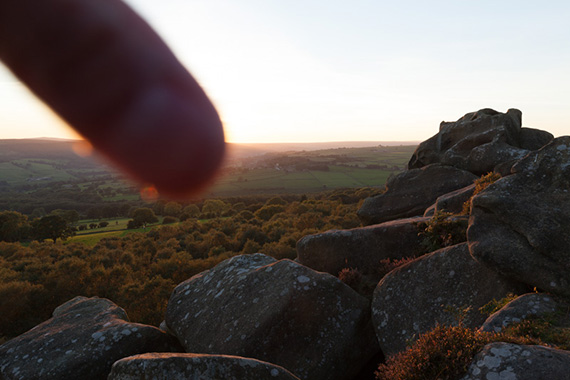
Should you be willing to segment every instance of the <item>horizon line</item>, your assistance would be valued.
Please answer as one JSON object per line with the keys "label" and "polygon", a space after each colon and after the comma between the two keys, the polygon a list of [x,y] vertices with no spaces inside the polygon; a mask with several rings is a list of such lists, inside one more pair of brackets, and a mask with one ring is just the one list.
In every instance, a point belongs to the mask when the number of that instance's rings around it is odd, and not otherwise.
{"label": "horizon line", "polygon": [[[244,145],[257,144],[323,144],[346,143],[389,143],[393,144],[398,143],[403,143],[418,144],[422,141],[410,140],[327,140],[323,141],[260,141],[256,142],[246,141],[224,141],[228,144],[240,144]],[[50,137],[43,136],[41,137],[26,137],[4,138],[0,137],[0,140],[46,140],[69,141],[87,141],[86,139],[76,138]]]}

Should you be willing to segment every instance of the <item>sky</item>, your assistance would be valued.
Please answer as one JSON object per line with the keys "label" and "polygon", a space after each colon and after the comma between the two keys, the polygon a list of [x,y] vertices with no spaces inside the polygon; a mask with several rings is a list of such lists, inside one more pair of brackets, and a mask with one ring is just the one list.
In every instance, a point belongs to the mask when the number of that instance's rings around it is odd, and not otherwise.
{"label": "sky", "polygon": [[[523,126],[547,130],[557,136],[569,134],[570,86],[570,1],[462,1],[302,0],[127,0],[159,33],[210,96],[224,123],[227,141],[234,142],[396,141],[421,141],[437,133],[441,121],[454,121],[466,113],[483,108],[493,108],[504,113],[511,107],[523,111]],[[0,67],[0,138],[56,137],[63,138],[77,137],[49,109],[34,98],[4,67]]]}

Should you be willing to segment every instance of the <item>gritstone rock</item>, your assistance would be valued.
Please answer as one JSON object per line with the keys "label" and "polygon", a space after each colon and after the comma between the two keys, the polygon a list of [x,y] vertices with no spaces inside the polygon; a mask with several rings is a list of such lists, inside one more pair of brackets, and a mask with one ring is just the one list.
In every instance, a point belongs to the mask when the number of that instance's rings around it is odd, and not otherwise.
{"label": "gritstone rock", "polygon": [[443,195],[437,198],[436,202],[425,211],[424,216],[433,216],[436,212],[441,211],[445,212],[458,213],[462,212],[464,203],[471,198],[474,192],[475,188],[475,183],[465,187]]}
{"label": "gritstone rock", "polygon": [[483,109],[476,112],[470,112],[455,122],[442,122],[438,133],[418,146],[408,165],[408,169],[420,168],[430,164],[437,163],[453,166],[481,175],[494,170],[496,166],[502,163],[522,158],[532,150],[536,150],[550,141],[553,137],[550,133],[521,127],[522,115],[519,110],[511,109],[504,114],[490,109]]}
{"label": "gritstone rock", "polygon": [[0,346],[0,379],[74,379],[101,379],[106,378],[114,362],[127,356],[153,351],[175,351],[180,349],[177,343],[160,330],[154,327],[129,322],[125,311],[107,299],[77,297],[55,309],[51,319]]}
{"label": "gritstone rock", "polygon": [[416,216],[422,216],[427,208],[433,204],[440,196],[472,184],[478,177],[466,171],[449,166],[442,166],[438,164],[434,164],[422,168],[409,170],[399,174],[386,183],[386,193],[365,199],[361,207],[358,211],[358,216],[364,224],[376,224],[391,220]]}
{"label": "gritstone rock", "polygon": [[557,308],[557,303],[552,296],[546,294],[534,293],[522,295],[515,299],[487,318],[485,322],[481,327],[481,331],[492,332],[500,332],[505,327],[513,323],[520,322],[530,316],[540,317],[546,314],[555,312]]}
{"label": "gritstone rock", "polygon": [[373,320],[382,352],[386,355],[391,355],[406,349],[408,341],[417,339],[418,335],[431,330],[438,324],[457,324],[457,317],[453,314],[467,307],[471,307],[466,313],[463,322],[466,327],[479,328],[486,318],[477,310],[493,299],[501,299],[509,293],[519,293],[525,289],[518,284],[504,279],[495,272],[484,267],[471,258],[466,243],[464,243],[439,250],[419,258],[392,271],[381,280],[374,292],[372,304]]}
{"label": "gritstone rock", "polygon": [[300,380],[284,368],[268,363],[253,359],[234,356],[194,354],[149,353],[130,357],[116,361],[107,380],[132,380],[153,379],[176,380],[207,380],[211,379],[222,380],[244,380],[248,379],[269,380]]}
{"label": "gritstone rock", "polygon": [[167,306],[166,322],[170,329],[179,339],[187,352],[232,355],[255,358],[282,366],[301,379],[351,379],[370,358],[379,351],[371,322],[369,302],[330,274],[318,272],[289,260],[278,261],[262,254],[236,256],[221,263],[212,269],[201,273],[182,283],[174,291]]}
{"label": "gritstone rock", "polygon": [[570,352],[541,346],[530,346],[505,343],[493,343],[485,346],[481,352],[477,354],[468,370],[468,374],[460,380],[561,380],[570,378]]}
{"label": "gritstone rock", "polygon": [[473,198],[468,238],[471,253],[476,260],[500,273],[539,289],[566,296],[570,295],[570,212],[570,137],[566,136],[556,139],[538,151],[532,153],[513,166],[511,175],[497,181]]}
{"label": "gritstone rock", "polygon": [[363,274],[375,274],[381,259],[401,259],[407,257],[414,257],[422,251],[421,243],[422,239],[418,234],[418,223],[425,222],[430,218],[410,218],[393,221],[371,226],[346,230],[333,230],[318,234],[308,235],[302,238],[297,244],[298,261],[302,264],[318,271],[326,272],[336,276],[344,268],[356,268]]}

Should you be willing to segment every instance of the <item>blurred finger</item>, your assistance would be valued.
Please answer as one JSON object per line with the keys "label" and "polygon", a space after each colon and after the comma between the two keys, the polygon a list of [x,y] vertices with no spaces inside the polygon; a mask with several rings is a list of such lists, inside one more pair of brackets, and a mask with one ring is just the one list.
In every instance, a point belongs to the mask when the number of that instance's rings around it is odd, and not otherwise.
{"label": "blurred finger", "polygon": [[177,196],[193,193],[208,184],[220,163],[224,152],[224,141],[222,125],[215,109],[201,88],[152,29],[120,0],[0,0],[0,57],[23,82],[101,152],[139,181],[155,185],[160,192]]}

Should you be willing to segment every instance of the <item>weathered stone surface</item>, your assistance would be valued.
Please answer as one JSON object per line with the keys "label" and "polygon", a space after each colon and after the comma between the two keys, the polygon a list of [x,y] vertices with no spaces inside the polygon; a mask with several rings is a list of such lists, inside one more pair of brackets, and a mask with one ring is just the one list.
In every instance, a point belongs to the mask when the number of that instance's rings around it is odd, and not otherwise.
{"label": "weathered stone surface", "polygon": [[208,380],[212,379],[223,380],[265,379],[278,380],[299,380],[298,378],[282,367],[254,359],[234,356],[198,354],[149,353],[121,359],[114,364],[107,380],[135,380],[152,379],[175,380]]}
{"label": "weathered stone surface", "polygon": [[493,171],[497,168],[500,168],[503,163],[508,162],[515,162],[521,159],[531,151],[514,147],[508,144],[501,142],[493,142],[478,146],[472,149],[468,157],[467,168],[470,172],[480,175]]}
{"label": "weathered stone surface", "polygon": [[505,275],[543,290],[562,295],[570,296],[570,214],[570,137],[566,136],[555,139],[541,150],[532,153],[513,166],[511,175],[497,181],[473,198],[468,238],[471,253],[476,260]]}
{"label": "weathered stone surface", "polygon": [[519,284],[506,280],[473,260],[469,253],[467,244],[463,243],[439,250],[419,258],[392,271],[381,280],[374,292],[372,304],[373,321],[382,352],[388,356],[406,349],[407,342],[432,329],[438,324],[458,324],[453,312],[470,306],[471,308],[465,315],[463,322],[467,327],[478,328],[486,318],[477,310],[493,299],[501,299],[509,293],[520,293],[523,289]]}
{"label": "weathered stone surface", "polygon": [[129,322],[125,311],[107,299],[78,297],[56,308],[51,319],[0,346],[0,379],[101,379],[106,378],[114,362],[127,356],[153,351],[174,351],[179,347],[165,333],[154,327]]}
{"label": "weathered stone surface", "polygon": [[298,241],[297,246],[298,261],[302,264],[318,271],[326,272],[336,276],[344,268],[355,268],[364,274],[376,274],[379,262],[383,259],[401,259],[407,257],[414,257],[421,252],[421,239],[418,235],[417,223],[426,222],[430,218],[409,218],[391,221],[376,225],[348,230],[333,230],[318,234],[310,235],[304,237]]}
{"label": "weathered stone surface", "polygon": [[441,211],[455,213],[460,213],[463,209],[463,205],[466,201],[470,199],[474,192],[475,188],[475,183],[465,187],[451,192],[443,195],[437,198],[435,204],[429,207],[424,214],[424,216],[433,216],[436,212]]}
{"label": "weathered stone surface", "polygon": [[570,352],[541,346],[534,346],[518,345],[498,342],[486,345],[482,351],[476,355],[467,373],[461,380],[561,380],[570,378]]}
{"label": "weathered stone surface", "polygon": [[557,302],[550,295],[538,293],[529,293],[521,296],[510,302],[502,308],[488,317],[481,327],[481,331],[492,332],[500,332],[502,328],[514,323],[519,322],[531,316],[535,316],[539,317],[549,313],[555,312],[557,308]]}
{"label": "weathered stone surface", "polygon": [[301,379],[350,379],[379,350],[372,326],[368,301],[330,274],[318,272],[289,260],[278,261],[262,254],[237,256],[225,261],[209,271],[203,272],[180,284],[173,292],[167,308],[166,323],[179,339],[187,352],[233,355],[254,358],[283,366]]}
{"label": "weathered stone surface", "polygon": [[550,133],[546,131],[536,129],[528,128],[521,128],[520,139],[520,147],[524,149],[531,150],[537,150],[548,144],[548,143],[554,139],[554,136]]}
{"label": "weathered stone surface", "polygon": [[505,114],[489,109],[483,109],[476,112],[469,113],[455,122],[441,122],[439,133],[419,145],[411,159],[408,165],[409,169],[420,168],[430,164],[439,163],[463,169],[479,175],[489,172],[502,163],[522,158],[532,150],[538,149],[547,143],[552,139],[552,135],[547,132],[525,128],[521,128],[522,116],[520,110],[510,109]]}
{"label": "weathered stone surface", "polygon": [[438,197],[471,184],[477,179],[475,175],[466,171],[449,166],[435,164],[418,169],[409,170],[399,174],[386,183],[386,193],[365,199],[358,212],[358,216],[364,224],[376,224],[391,220],[423,215],[426,209],[435,202]]}

